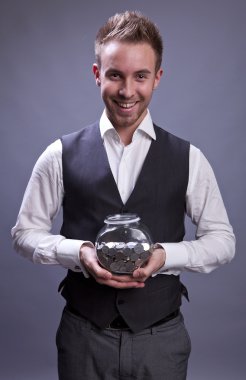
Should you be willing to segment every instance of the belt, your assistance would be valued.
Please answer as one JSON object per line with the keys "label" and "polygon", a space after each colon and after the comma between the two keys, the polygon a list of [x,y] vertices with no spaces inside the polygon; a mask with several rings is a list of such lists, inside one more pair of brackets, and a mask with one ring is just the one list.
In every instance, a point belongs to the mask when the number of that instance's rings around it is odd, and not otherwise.
{"label": "belt", "polygon": [[[119,330],[130,330],[129,326],[127,324],[121,316],[119,314],[106,328],[106,329]],[[156,322],[147,328],[157,327],[173,319],[179,315],[180,310],[178,308],[177,310],[167,316]]]}

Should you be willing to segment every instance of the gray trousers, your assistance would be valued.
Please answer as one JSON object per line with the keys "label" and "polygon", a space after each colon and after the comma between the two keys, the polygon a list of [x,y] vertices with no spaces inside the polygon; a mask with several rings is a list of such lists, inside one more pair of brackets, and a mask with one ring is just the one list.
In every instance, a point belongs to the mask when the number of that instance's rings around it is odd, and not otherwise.
{"label": "gray trousers", "polygon": [[186,380],[188,360],[191,348],[190,339],[186,329],[184,325],[183,318],[181,314],[175,318],[157,327],[149,328],[144,330],[139,333],[133,333],[128,330],[115,330],[109,329],[101,330],[96,327],[86,320],[73,314],[65,308],[61,320],[57,333],[56,341],[58,352],[58,366],[59,380],[129,380],[133,379],[142,380]]}

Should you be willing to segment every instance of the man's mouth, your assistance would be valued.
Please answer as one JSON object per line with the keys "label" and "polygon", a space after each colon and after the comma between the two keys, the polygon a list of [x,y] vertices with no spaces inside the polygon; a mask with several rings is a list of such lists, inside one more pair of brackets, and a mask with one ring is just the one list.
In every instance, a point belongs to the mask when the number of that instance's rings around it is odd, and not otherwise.
{"label": "man's mouth", "polygon": [[127,103],[117,102],[118,106],[125,109],[129,109],[133,107],[136,103],[136,102]]}

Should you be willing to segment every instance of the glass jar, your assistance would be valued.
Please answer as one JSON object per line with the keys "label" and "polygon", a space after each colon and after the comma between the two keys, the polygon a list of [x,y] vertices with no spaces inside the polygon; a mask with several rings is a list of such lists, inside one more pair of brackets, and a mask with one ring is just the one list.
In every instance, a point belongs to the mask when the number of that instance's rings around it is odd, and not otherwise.
{"label": "glass jar", "polygon": [[124,213],[126,214],[121,214],[109,215],[104,221],[105,225],[99,232],[97,236],[95,245],[97,252],[97,256],[100,263],[104,268],[113,273],[118,274],[131,274],[136,269],[144,265],[149,258],[151,254],[152,239],[147,226],[140,222],[140,217],[136,214]]}

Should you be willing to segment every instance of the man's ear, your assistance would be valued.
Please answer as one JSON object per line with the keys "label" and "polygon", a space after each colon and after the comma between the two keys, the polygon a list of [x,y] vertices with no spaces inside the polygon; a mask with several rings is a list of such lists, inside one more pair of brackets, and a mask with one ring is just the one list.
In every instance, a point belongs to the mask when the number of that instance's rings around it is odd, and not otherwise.
{"label": "man's ear", "polygon": [[100,78],[100,71],[97,64],[95,62],[92,67],[92,69],[95,79],[97,86],[100,86],[101,83]]}
{"label": "man's ear", "polygon": [[155,78],[154,85],[153,89],[155,90],[158,86],[161,78],[163,74],[163,70],[161,67],[156,73]]}

